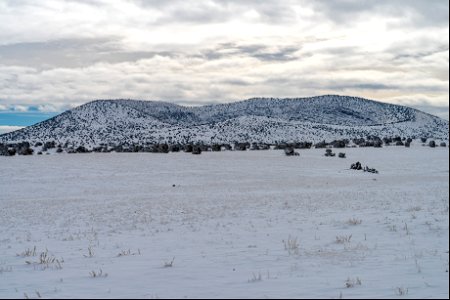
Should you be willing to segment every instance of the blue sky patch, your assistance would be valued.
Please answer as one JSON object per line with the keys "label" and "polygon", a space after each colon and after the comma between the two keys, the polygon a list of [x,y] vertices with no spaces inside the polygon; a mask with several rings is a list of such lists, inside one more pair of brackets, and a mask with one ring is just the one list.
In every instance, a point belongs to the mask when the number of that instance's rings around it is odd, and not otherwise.
{"label": "blue sky patch", "polygon": [[30,126],[35,124],[46,120],[57,115],[59,113],[50,113],[28,112],[21,113],[13,112],[0,112],[0,125],[17,126]]}

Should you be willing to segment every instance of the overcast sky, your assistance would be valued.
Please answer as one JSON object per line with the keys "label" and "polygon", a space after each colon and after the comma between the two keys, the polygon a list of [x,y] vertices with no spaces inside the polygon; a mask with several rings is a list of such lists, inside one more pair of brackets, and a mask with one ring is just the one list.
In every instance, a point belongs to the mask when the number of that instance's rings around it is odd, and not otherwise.
{"label": "overcast sky", "polygon": [[304,97],[325,94],[351,95],[417,107],[448,119],[449,79],[449,5],[446,0],[252,0],[0,0],[0,111],[58,112],[94,99],[125,98],[168,101],[190,105],[235,101],[258,96],[273,97]]}

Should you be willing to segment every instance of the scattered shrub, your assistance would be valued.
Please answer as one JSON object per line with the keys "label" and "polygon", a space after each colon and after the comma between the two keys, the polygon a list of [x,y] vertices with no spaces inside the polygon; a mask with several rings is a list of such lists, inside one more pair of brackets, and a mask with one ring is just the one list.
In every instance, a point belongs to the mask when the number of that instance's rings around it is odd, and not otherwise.
{"label": "scattered shrub", "polygon": [[346,285],[347,288],[353,288],[357,286],[360,286],[362,284],[361,280],[357,277],[356,279],[352,279],[348,278],[345,285]]}
{"label": "scattered shrub", "polygon": [[299,153],[295,151],[293,147],[288,147],[284,149],[285,155],[288,156],[297,156],[301,155]]}
{"label": "scattered shrub", "polygon": [[194,146],[192,150],[192,154],[196,155],[200,155],[202,152],[202,150],[200,146]]}
{"label": "scattered shrub", "polygon": [[357,163],[352,164],[350,168],[350,169],[355,170],[362,170],[363,168],[362,169],[362,164],[359,162],[355,162]]}
{"label": "scattered shrub", "polygon": [[325,156],[328,157],[335,157],[336,155],[337,154],[333,153],[331,149],[326,149],[326,151]]}
{"label": "scattered shrub", "polygon": [[213,144],[211,147],[211,150],[214,152],[220,152],[221,150],[221,145],[217,144]]}

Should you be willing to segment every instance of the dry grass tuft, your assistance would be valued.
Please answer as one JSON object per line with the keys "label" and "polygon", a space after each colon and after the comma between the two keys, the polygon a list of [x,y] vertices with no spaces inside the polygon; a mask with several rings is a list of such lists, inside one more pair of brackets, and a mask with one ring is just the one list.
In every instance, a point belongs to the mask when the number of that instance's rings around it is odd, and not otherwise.
{"label": "dry grass tuft", "polygon": [[107,273],[103,273],[103,270],[101,269],[98,271],[91,271],[89,274],[91,278],[105,278],[109,275]]}
{"label": "dry grass tuft", "polygon": [[299,246],[298,239],[296,238],[292,238],[290,235],[287,240],[288,241],[283,240],[284,248],[287,252],[288,250],[289,255],[299,255]]}
{"label": "dry grass tuft", "polygon": [[361,280],[357,277],[356,279],[352,279],[348,278],[345,285],[346,285],[346,288],[354,288],[354,287],[362,285],[362,284]]}
{"label": "dry grass tuft", "polygon": [[359,225],[363,222],[362,221],[361,219],[352,218],[348,220],[347,223],[347,224],[352,225],[354,226]]}
{"label": "dry grass tuft", "polygon": [[165,267],[163,268],[169,268],[173,267],[174,262],[175,258],[174,256],[173,259],[169,262],[165,261],[163,266]]}
{"label": "dry grass tuft", "polygon": [[340,236],[336,236],[336,241],[334,241],[338,244],[342,244],[349,243],[351,242],[352,235],[342,235]]}

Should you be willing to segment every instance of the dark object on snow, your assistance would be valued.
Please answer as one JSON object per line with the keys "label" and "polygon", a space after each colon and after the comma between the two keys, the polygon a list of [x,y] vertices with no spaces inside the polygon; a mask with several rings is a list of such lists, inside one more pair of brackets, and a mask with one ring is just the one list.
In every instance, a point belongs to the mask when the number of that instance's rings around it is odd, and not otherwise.
{"label": "dark object on snow", "polygon": [[344,140],[337,140],[335,141],[334,141],[330,144],[335,148],[346,148],[346,147],[349,142],[350,141]]}
{"label": "dark object on snow", "polygon": [[74,151],[77,153],[89,153],[89,149],[88,151],[84,146],[80,146]]}
{"label": "dark object on snow", "polygon": [[[383,146],[383,141],[379,140],[378,140],[374,142],[374,146],[372,147],[377,148],[382,148]],[[389,145],[389,143],[386,143],[386,145]]]}
{"label": "dark object on snow", "polygon": [[15,148],[8,148],[7,152],[9,156],[15,156],[17,152]]}
{"label": "dark object on snow", "polygon": [[308,142],[299,142],[301,143],[296,143],[294,147],[294,148],[299,149],[311,149],[313,144],[314,143]]}
{"label": "dark object on snow", "polygon": [[421,140],[422,143],[426,143],[428,139],[424,137],[422,137]]}
{"label": "dark object on snow", "polygon": [[346,158],[346,154],[344,153],[339,153],[338,156],[340,158]]}
{"label": "dark object on snow", "polygon": [[47,141],[49,142],[45,142],[45,144],[43,146],[42,151],[44,151],[44,152],[50,149],[52,149],[56,148],[56,144],[55,141]]}
{"label": "dark object on snow", "polygon": [[429,147],[434,148],[436,147],[436,142],[433,140],[429,142]]}
{"label": "dark object on snow", "polygon": [[326,149],[326,151],[325,156],[328,157],[335,157],[336,155],[337,154],[333,153],[331,149]]}
{"label": "dark object on snow", "polygon": [[367,172],[377,174],[379,173],[378,170],[377,170],[373,168],[369,168],[367,165],[364,169],[364,172]]}
{"label": "dark object on snow", "polygon": [[351,169],[354,170],[364,170],[362,171],[376,174],[380,173],[375,169],[374,168],[370,168],[367,166],[363,168],[362,169],[362,164],[359,162],[356,163],[351,165]]}
{"label": "dark object on snow", "polygon": [[443,141],[440,145],[440,147],[447,147],[446,143],[444,142]]}
{"label": "dark object on snow", "polygon": [[164,144],[166,143],[162,144],[159,144],[158,147],[158,153],[165,153],[165,154],[169,153],[169,148],[168,144]]}
{"label": "dark object on snow", "polygon": [[200,155],[202,152],[201,147],[197,146],[194,146],[192,150],[192,154],[196,155]]}
{"label": "dark object on snow", "polygon": [[212,152],[221,152],[221,145],[219,144],[213,144],[211,147]]}
{"label": "dark object on snow", "polygon": [[288,147],[284,149],[286,156],[299,156],[299,153],[295,151],[293,147]]}
{"label": "dark object on snow", "polygon": [[232,151],[232,146],[229,144],[223,144],[223,146],[226,152],[227,151]]}
{"label": "dark object on snow", "polygon": [[355,162],[357,163],[352,164],[350,168],[350,169],[355,170],[361,170],[363,169],[361,163],[359,162]]}
{"label": "dark object on snow", "polygon": [[178,145],[171,145],[169,150],[171,151],[169,152],[180,152],[180,146]]}
{"label": "dark object on snow", "polygon": [[17,151],[19,155],[32,155],[34,152],[34,150],[30,148],[30,144],[27,142],[23,142],[18,145],[18,149],[20,149]]}
{"label": "dark object on snow", "polygon": [[410,148],[411,144],[412,143],[408,141],[405,143],[405,147]]}
{"label": "dark object on snow", "polygon": [[235,143],[235,145],[234,150],[237,151],[247,151],[248,148],[250,148],[250,144],[248,143]]}
{"label": "dark object on snow", "polygon": [[327,147],[329,145],[324,141],[321,142],[316,144],[315,147],[317,149],[322,149]]}
{"label": "dark object on snow", "polygon": [[270,150],[270,145],[268,144],[258,144],[259,150]]}
{"label": "dark object on snow", "polygon": [[187,153],[192,153],[193,149],[193,146],[190,144],[188,144],[184,146],[184,151]]}

